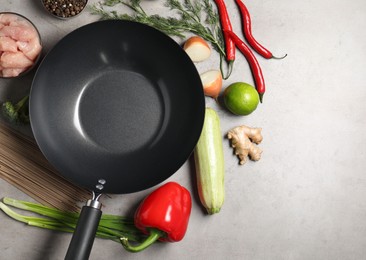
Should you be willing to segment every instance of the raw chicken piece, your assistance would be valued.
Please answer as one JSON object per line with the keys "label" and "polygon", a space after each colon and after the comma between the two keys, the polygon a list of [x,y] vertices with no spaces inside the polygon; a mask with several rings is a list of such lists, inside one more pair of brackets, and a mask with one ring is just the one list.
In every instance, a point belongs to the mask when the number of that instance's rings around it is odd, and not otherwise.
{"label": "raw chicken piece", "polygon": [[[28,42],[24,42],[20,41],[16,42],[16,44],[19,50],[23,52],[30,60],[35,60],[39,54],[41,50],[42,47],[41,46],[38,37],[37,37]],[[1,47],[0,49],[1,51]]]}
{"label": "raw chicken piece", "polygon": [[16,52],[5,52],[1,55],[0,60],[0,66],[2,66],[4,68],[27,68],[33,65],[33,61],[29,60],[22,52],[18,51]]}
{"label": "raw chicken piece", "polygon": [[18,76],[18,75],[26,70],[26,68],[7,68],[2,70],[2,77],[14,77]]}
{"label": "raw chicken piece", "polygon": [[0,51],[5,51],[16,52],[17,50],[17,43],[12,38],[4,36],[0,36]]}
{"label": "raw chicken piece", "polygon": [[0,23],[4,25],[8,25],[12,22],[17,21],[20,17],[16,15],[8,13],[4,13],[6,14],[0,14]]}
{"label": "raw chicken piece", "polygon": [[37,34],[37,33],[32,27],[20,26],[15,26],[7,25],[0,29],[0,36],[5,36],[10,37],[15,40],[18,41],[29,41],[34,38],[39,36]]}
{"label": "raw chicken piece", "polygon": [[8,24],[9,26],[20,27],[28,27],[35,31],[36,33],[36,31],[32,23],[24,19],[18,19],[13,21],[12,21]]}

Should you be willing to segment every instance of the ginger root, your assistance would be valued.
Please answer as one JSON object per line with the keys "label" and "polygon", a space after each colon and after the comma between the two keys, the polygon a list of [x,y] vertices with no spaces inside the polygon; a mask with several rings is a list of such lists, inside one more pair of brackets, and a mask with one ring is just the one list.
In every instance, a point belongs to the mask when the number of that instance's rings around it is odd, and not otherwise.
{"label": "ginger root", "polygon": [[257,161],[261,158],[262,150],[255,144],[259,144],[263,138],[261,134],[261,128],[254,128],[243,125],[234,128],[229,131],[227,135],[229,140],[231,140],[231,145],[234,149],[234,153],[238,156],[240,160],[238,163],[242,165],[246,163],[248,156],[252,161]]}

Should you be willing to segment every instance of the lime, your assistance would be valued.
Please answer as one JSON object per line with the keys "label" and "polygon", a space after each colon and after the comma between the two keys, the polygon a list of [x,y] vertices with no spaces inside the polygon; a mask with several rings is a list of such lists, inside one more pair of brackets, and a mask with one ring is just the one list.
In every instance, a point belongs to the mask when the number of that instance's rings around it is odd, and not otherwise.
{"label": "lime", "polygon": [[252,113],[256,109],[259,102],[259,95],[255,88],[249,84],[242,82],[233,83],[226,88],[224,92],[224,102],[226,107],[233,113],[239,115],[248,115]]}

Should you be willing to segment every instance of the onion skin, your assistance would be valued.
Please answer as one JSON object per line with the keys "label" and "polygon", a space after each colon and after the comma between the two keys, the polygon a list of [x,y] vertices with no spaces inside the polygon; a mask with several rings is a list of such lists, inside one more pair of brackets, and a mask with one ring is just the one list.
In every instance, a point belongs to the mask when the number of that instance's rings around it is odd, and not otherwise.
{"label": "onion skin", "polygon": [[192,36],[185,42],[183,48],[186,52],[193,62],[200,62],[205,60],[209,58],[211,54],[211,50],[209,44],[202,38],[198,36]]}
{"label": "onion skin", "polygon": [[203,86],[204,94],[215,99],[217,99],[221,91],[223,83],[223,80],[221,72],[217,70],[210,70],[205,72],[200,75]]}

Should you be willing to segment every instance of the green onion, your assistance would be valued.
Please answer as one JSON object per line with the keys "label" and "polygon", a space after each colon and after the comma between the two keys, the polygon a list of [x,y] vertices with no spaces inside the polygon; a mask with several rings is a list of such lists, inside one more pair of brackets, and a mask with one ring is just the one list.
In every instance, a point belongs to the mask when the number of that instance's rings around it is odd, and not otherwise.
{"label": "green onion", "polygon": [[[0,201],[0,209],[7,215],[15,220],[19,221],[31,226],[52,230],[72,233],[75,229],[79,217],[79,213],[63,211],[43,205],[5,197],[1,203]],[[96,237],[107,239],[120,243],[120,238],[126,238],[133,241],[141,241],[145,236],[142,232],[135,227],[132,218],[114,215],[102,214],[96,235]],[[22,215],[12,210],[9,206],[18,209],[30,212],[35,216],[30,216]]]}

